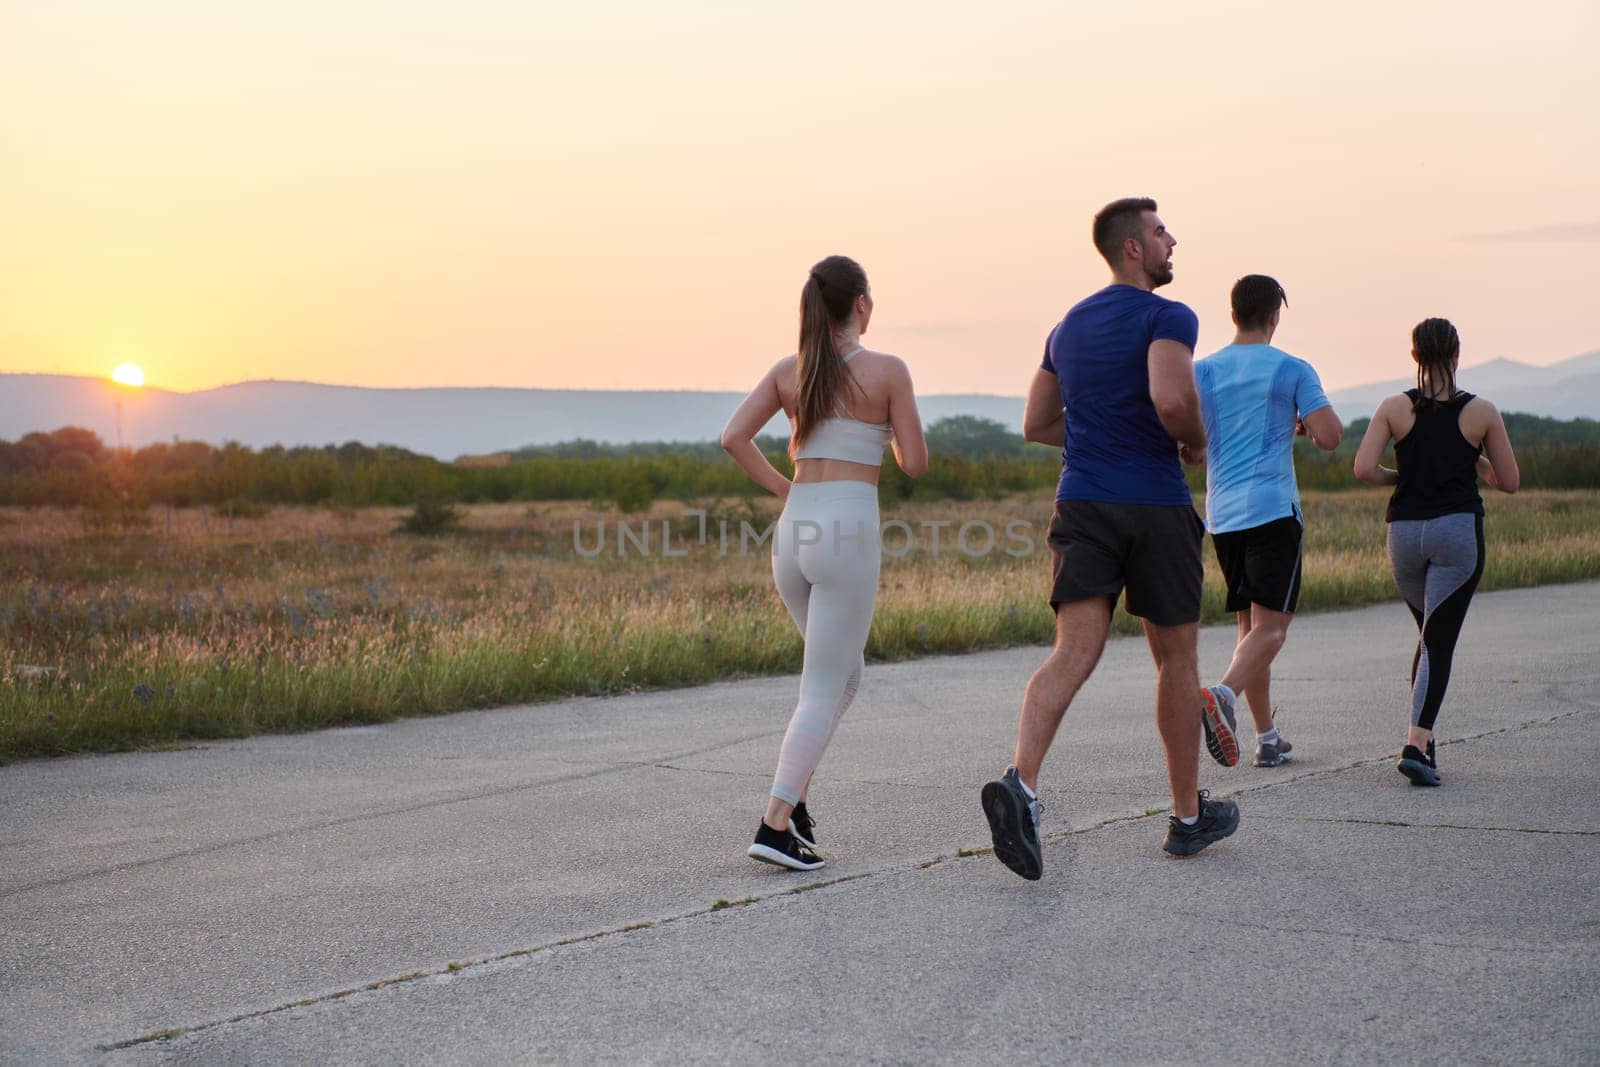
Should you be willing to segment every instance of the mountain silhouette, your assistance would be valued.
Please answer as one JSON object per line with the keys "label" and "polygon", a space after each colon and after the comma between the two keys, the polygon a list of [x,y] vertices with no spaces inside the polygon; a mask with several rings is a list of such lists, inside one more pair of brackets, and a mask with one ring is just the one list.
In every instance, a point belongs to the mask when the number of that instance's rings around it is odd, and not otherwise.
{"label": "mountain silhouette", "polygon": [[[1459,368],[1456,376],[1458,388],[1487,396],[1503,412],[1517,412],[1555,418],[1600,418],[1600,351],[1595,351],[1544,367],[1502,358]],[[1416,387],[1415,375],[1333,391],[1328,396],[1340,416],[1346,422],[1371,415],[1382,398]]]}
{"label": "mountain silhouette", "polygon": [[[585,439],[614,444],[666,441],[714,441],[743,395],[734,392],[554,390],[511,388],[369,388],[286,381],[251,381],[186,394],[152,387],[132,391],[98,378],[31,374],[0,374],[0,439],[15,440],[28,433],[75,425],[92,430],[110,445],[118,441],[118,402],[121,406],[121,441],[135,447],[176,438],[217,444],[232,440],[251,447],[341,444],[349,441],[394,445],[442,459]],[[980,395],[938,395],[919,398],[926,423],[952,414],[988,417],[1020,432],[1023,399]],[[779,415],[763,432],[788,435],[788,423]]]}
{"label": "mountain silhouette", "polygon": [[[394,445],[442,459],[585,439],[611,444],[713,441],[743,395],[734,392],[557,390],[517,388],[372,388],[289,381],[250,381],[186,394],[152,387],[132,391],[100,378],[36,374],[0,374],[0,439],[15,440],[28,433],[75,425],[92,430],[110,445],[119,441],[118,409],[121,405],[121,441],[135,447],[176,438],[216,444],[233,441],[252,447],[341,444],[349,441]],[[1600,418],[1600,350],[1542,368],[1502,358],[1459,370],[1460,387],[1488,395],[1503,410],[1560,418]],[[920,396],[919,403],[925,424],[956,414],[988,418],[1020,433],[1023,398],[977,394]],[[1369,415],[1381,398],[1412,386],[1414,379],[1397,379],[1334,391],[1329,397],[1345,421]],[[789,427],[780,415],[763,432],[786,436]]]}

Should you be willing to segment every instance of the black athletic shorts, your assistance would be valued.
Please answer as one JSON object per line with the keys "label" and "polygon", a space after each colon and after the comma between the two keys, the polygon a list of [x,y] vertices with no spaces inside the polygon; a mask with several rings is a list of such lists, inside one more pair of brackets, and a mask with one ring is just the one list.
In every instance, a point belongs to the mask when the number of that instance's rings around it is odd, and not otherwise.
{"label": "black athletic shorts", "polygon": [[1163,627],[1198,622],[1201,612],[1203,523],[1191,505],[1140,505],[1079,501],[1059,501],[1047,535],[1053,558],[1052,606],[1099,596],[1117,596],[1126,590],[1125,607],[1128,613]]}
{"label": "black athletic shorts", "polygon": [[1247,611],[1254,602],[1275,611],[1292,613],[1296,610],[1301,584],[1302,526],[1297,517],[1291,516],[1245,530],[1213,534],[1214,547],[1226,586],[1226,610],[1233,612]]}

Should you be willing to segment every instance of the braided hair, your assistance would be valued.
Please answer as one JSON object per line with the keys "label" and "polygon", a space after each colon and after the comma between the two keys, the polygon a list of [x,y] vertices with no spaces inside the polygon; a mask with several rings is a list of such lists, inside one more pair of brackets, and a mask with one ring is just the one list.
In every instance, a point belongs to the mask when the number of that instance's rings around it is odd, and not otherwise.
{"label": "braided hair", "polygon": [[[1413,405],[1413,411],[1420,411],[1424,405],[1433,406],[1441,401],[1448,402],[1457,395],[1454,377],[1454,365],[1460,349],[1459,334],[1454,325],[1444,318],[1430,318],[1424,320],[1415,327],[1412,334],[1412,356],[1417,364],[1417,382],[1418,396]],[[1440,394],[1437,398],[1430,394]]]}

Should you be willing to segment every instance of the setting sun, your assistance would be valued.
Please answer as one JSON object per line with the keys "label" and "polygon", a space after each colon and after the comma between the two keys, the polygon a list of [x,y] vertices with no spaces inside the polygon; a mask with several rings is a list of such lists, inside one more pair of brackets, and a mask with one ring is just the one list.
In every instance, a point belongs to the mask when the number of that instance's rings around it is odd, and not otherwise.
{"label": "setting sun", "polygon": [[117,366],[113,371],[111,377],[117,383],[133,387],[141,387],[144,383],[144,373],[139,366],[129,363],[125,363]]}

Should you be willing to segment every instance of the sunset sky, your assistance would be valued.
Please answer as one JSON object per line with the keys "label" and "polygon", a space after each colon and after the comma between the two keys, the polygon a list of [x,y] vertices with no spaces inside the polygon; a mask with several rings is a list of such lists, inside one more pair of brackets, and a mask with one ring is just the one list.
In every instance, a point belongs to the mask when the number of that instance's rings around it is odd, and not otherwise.
{"label": "sunset sky", "polygon": [[355,384],[744,389],[794,344],[798,290],[812,261],[842,251],[866,266],[878,301],[870,343],[906,357],[923,391],[1021,394],[1050,325],[1106,277],[1087,237],[1092,212],[1118,195],[1153,195],[1178,242],[1171,295],[1200,313],[1202,355],[1231,338],[1226,292],[1240,273],[1273,273],[1291,298],[1278,343],[1317,364],[1329,388],[1408,374],[1408,329],[1430,314],[1458,322],[1467,365],[1502,355],[1542,365],[1600,348],[1593,308],[1600,283],[1600,3],[1142,3],[844,3],[273,0],[0,0],[0,370],[105,375],[124,361],[142,365],[149,384],[183,391],[261,377]]}

